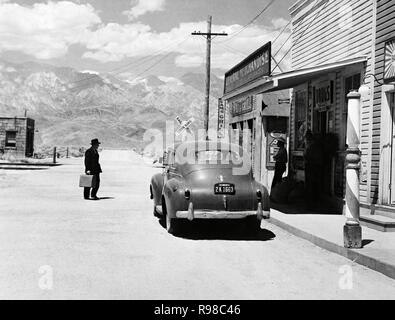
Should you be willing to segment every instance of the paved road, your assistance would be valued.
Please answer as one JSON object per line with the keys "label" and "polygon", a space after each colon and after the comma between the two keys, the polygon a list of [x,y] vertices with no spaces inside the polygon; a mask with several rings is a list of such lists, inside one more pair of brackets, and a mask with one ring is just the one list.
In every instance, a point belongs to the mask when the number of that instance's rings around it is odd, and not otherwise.
{"label": "paved road", "polygon": [[[102,186],[99,196],[108,198],[98,201],[83,201],[82,190],[77,187],[78,176],[82,169],[82,159],[70,159],[63,166],[41,171],[0,171],[0,299],[9,299],[190,299],[391,299],[395,297],[395,281],[337,255],[327,252],[272,225],[267,225],[258,236],[238,234],[233,225],[224,226],[201,224],[193,227],[180,237],[170,236],[152,214],[152,205],[148,197],[148,185],[151,175],[157,170],[142,161],[141,157],[128,151],[103,151],[102,156]],[[344,278],[344,270],[353,277]]]}

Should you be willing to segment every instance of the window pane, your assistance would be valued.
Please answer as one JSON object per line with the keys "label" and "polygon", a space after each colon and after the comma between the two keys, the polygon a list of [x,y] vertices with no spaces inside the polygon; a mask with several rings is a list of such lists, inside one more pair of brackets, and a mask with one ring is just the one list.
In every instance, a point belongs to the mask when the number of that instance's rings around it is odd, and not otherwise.
{"label": "window pane", "polygon": [[6,134],[6,147],[15,147],[16,145],[16,132],[14,131],[7,131]]}
{"label": "window pane", "polygon": [[295,136],[296,140],[295,143],[296,145],[296,149],[303,149],[304,145],[304,135],[306,131],[306,119],[307,113],[306,115],[307,107],[307,95],[306,91],[295,92],[295,126],[296,124],[295,131]]}
{"label": "window pane", "polygon": [[360,86],[360,79],[361,81],[360,77],[361,78],[360,74],[357,74],[353,76],[353,88],[351,89],[358,90]]}

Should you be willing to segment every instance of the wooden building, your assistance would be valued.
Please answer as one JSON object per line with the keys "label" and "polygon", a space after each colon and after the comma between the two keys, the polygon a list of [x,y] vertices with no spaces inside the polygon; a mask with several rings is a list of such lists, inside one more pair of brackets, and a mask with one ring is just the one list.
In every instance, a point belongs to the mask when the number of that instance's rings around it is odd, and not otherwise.
{"label": "wooden building", "polygon": [[[295,3],[290,9],[292,19],[293,31],[292,65],[294,70],[326,65],[348,63],[343,68],[314,79],[293,88],[293,95],[290,122],[292,164],[298,164],[298,129],[299,121],[305,121],[307,129],[323,134],[333,132],[339,139],[339,147],[334,160],[334,169],[332,173],[333,189],[337,195],[344,196],[344,155],[346,144],[346,123],[347,119],[346,96],[351,89],[359,90],[362,94],[360,119],[361,127],[361,145],[360,198],[362,213],[361,221],[383,231],[386,224],[395,222],[363,216],[375,214],[395,218],[395,193],[392,186],[395,182],[394,122],[395,86],[395,0],[332,0],[302,0]],[[333,82],[330,90],[334,102],[324,109],[319,108],[320,96],[317,100],[317,88],[314,84],[322,81]],[[306,111],[300,108],[299,95],[304,93],[307,97]]]}
{"label": "wooden building", "polygon": [[23,118],[17,117],[0,117],[0,156],[12,156],[17,158],[32,157],[34,150],[34,139],[35,121],[32,119],[24,117]]}
{"label": "wooden building", "polygon": [[395,110],[395,0],[377,0],[377,14],[375,48],[375,75],[376,79],[374,89],[374,97],[372,109],[372,124],[371,156],[369,166],[372,167],[369,188],[370,203],[388,206],[395,206],[395,142],[394,138],[395,132],[394,124]]}
{"label": "wooden building", "polygon": [[[292,70],[275,75],[269,74],[256,78],[254,82],[245,84],[236,92],[225,93],[224,99],[231,103],[233,98],[254,92],[257,106],[265,95],[290,90],[291,104],[287,134],[289,138],[289,173],[298,180],[304,181],[304,139],[307,129],[319,137],[326,150],[322,181],[323,192],[341,198],[345,196],[345,162],[347,119],[347,94],[352,90],[359,90],[361,94],[360,127],[361,138],[360,142],[361,158],[360,185],[361,221],[381,230],[386,221],[381,218],[370,222],[374,213],[394,219],[388,222],[395,226],[395,68],[395,0],[299,0],[289,9],[292,27]],[[230,115],[234,122],[247,119]],[[262,142],[256,145],[264,146]],[[274,57],[278,60],[282,57]]]}
{"label": "wooden building", "polygon": [[290,95],[289,90],[281,90],[276,92],[266,93],[262,93],[262,87],[272,72],[271,59],[271,42],[265,44],[227,72],[225,76],[224,95],[222,99],[224,102],[228,111],[228,120],[229,129],[233,134],[231,138],[233,142],[243,146],[250,153],[253,172],[255,179],[264,183],[270,186],[274,173],[274,165],[273,156],[276,150],[276,138],[281,137],[288,138],[288,129],[290,106]]}

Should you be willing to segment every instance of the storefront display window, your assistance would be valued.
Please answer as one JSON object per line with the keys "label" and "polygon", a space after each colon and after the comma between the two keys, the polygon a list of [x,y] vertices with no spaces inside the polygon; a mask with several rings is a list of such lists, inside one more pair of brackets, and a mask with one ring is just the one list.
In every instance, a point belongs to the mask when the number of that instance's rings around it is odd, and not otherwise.
{"label": "storefront display window", "polygon": [[358,90],[361,85],[361,75],[362,74],[358,73],[351,76],[345,78],[345,93],[344,98],[346,109],[345,107],[345,112],[347,112],[347,97],[348,93],[352,90]]}
{"label": "storefront display window", "polygon": [[296,91],[295,94],[295,150],[302,150],[304,147],[304,137],[307,127],[307,91]]}

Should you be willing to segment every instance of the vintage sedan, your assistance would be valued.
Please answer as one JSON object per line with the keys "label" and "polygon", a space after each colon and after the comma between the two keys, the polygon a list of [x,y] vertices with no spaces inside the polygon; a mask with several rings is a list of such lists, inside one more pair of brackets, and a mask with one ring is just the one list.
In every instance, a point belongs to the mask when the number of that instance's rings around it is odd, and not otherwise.
{"label": "vintage sedan", "polygon": [[250,228],[259,229],[261,220],[269,218],[270,214],[269,197],[267,189],[253,178],[250,160],[245,150],[234,144],[222,143],[215,143],[208,141],[192,141],[179,144],[167,150],[164,155],[163,172],[154,175],[151,180],[150,187],[150,196],[154,203],[154,214],[164,219],[168,233],[176,234],[181,226],[180,221],[192,221],[196,219],[240,219],[241,223]]}

